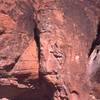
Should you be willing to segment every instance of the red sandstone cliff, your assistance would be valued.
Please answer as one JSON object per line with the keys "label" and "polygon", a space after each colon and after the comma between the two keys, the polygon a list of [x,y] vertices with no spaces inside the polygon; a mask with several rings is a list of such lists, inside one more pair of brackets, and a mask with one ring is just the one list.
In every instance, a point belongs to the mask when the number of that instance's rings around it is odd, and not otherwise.
{"label": "red sandstone cliff", "polygon": [[100,73],[99,69],[100,59],[99,55],[100,35],[100,0],[90,0],[92,1],[86,0],[0,0],[0,100],[6,99],[13,100],[99,100],[100,98],[99,93],[100,95],[100,81],[99,77]]}

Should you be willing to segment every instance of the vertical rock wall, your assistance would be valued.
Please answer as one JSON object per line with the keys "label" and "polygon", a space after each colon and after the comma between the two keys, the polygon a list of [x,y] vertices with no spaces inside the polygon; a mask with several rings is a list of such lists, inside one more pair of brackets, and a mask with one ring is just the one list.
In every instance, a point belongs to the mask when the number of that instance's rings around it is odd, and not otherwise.
{"label": "vertical rock wall", "polygon": [[[100,99],[100,86],[99,77],[100,73],[99,68],[99,58],[100,31],[100,1],[98,0],[39,0],[0,0],[0,100],[5,97],[12,100],[71,100],[95,100]],[[12,91],[9,94],[8,91]]]}
{"label": "vertical rock wall", "polygon": [[[36,1],[40,3],[39,7],[38,5],[37,13],[38,11],[37,16],[39,23],[38,22],[38,27],[40,31],[40,49],[41,53],[40,58],[40,73],[55,85],[58,90],[57,91],[54,96],[55,100],[62,100],[62,98],[65,98],[65,100],[72,98],[76,96],[79,100],[86,100],[90,99],[90,89],[88,77],[88,61],[89,51],[91,47],[92,41],[95,39],[96,35],[96,29],[98,21],[98,14],[95,8],[92,8],[96,6],[90,3],[92,2],[77,0],[78,1],[62,0],[48,0],[50,1],[44,0]],[[88,5],[91,4],[90,6]]]}

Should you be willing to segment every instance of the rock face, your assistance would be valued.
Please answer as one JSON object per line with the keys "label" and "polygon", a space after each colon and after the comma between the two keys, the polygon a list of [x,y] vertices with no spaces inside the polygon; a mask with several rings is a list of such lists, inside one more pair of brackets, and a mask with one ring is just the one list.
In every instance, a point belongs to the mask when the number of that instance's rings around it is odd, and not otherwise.
{"label": "rock face", "polygon": [[[26,5],[26,1],[7,0],[1,1],[3,0],[0,0],[0,99],[4,98],[13,99],[15,100],[16,99],[18,95],[22,94],[25,92],[29,91],[33,91],[35,87],[36,88],[35,84],[33,87],[33,80],[36,80],[38,77],[39,76],[38,71],[39,67],[38,56],[38,51],[35,40],[34,39],[34,31],[33,33],[34,27],[34,20],[31,19],[33,13],[29,13],[32,15],[26,15],[30,12],[25,11],[31,6]],[[21,9],[19,2],[23,2],[20,4],[22,4],[24,8]],[[34,97],[30,97],[30,100],[35,97],[33,96]],[[27,98],[23,99],[25,100]],[[32,25],[31,27],[29,26]],[[8,92],[11,91],[10,93]],[[20,99],[22,100],[22,98]],[[25,10],[22,10],[23,9]],[[36,83],[37,85],[37,82]]]}
{"label": "rock face", "polygon": [[39,68],[37,53],[36,48],[37,50],[35,41],[30,41],[29,45],[25,50],[23,54],[21,56],[18,61],[15,65],[14,67],[10,72],[10,74],[27,74],[28,73],[33,75],[34,77],[33,78],[37,77],[35,78],[38,78],[38,66]]}
{"label": "rock face", "polygon": [[[100,99],[100,90],[99,77],[100,73],[99,68],[100,61],[99,63],[99,55],[100,55],[99,51],[100,37],[100,27],[99,23],[100,17],[100,0],[93,0],[89,1],[85,0],[30,0],[0,0],[0,99],[6,98],[13,100],[72,100],[95,100]],[[10,94],[6,92],[12,91]]]}
{"label": "rock face", "polygon": [[[40,46],[41,51],[40,62],[40,72],[49,80],[54,84],[56,85],[57,84],[59,88],[60,86],[60,91],[55,92],[54,100],[62,100],[62,98],[65,98],[65,100],[69,99],[70,100],[91,100],[90,93],[91,95],[91,87],[89,83],[89,77],[91,77],[87,74],[89,73],[88,66],[88,57],[92,43],[96,36],[97,32],[96,27],[97,29],[98,19],[100,15],[98,12],[98,9],[100,12],[100,10],[97,5],[98,5],[99,1],[97,1],[94,6],[93,3],[95,1],[88,2],[90,1],[83,1],[79,0],[75,1],[65,0],[57,0],[59,1],[52,0],[48,0],[50,1],[42,0],[44,1],[39,0],[38,2],[40,2],[38,17],[39,22],[38,27],[40,31],[40,40],[41,48]],[[66,91],[64,92],[61,91]]]}

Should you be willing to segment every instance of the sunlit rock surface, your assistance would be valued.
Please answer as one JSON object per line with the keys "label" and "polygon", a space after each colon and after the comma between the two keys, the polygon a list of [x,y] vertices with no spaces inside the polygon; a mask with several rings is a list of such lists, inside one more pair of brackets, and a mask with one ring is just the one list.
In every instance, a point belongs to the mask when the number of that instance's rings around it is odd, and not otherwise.
{"label": "sunlit rock surface", "polygon": [[95,100],[100,99],[100,89],[99,78],[100,73],[99,68],[99,59],[100,29],[100,1],[98,0],[56,0],[0,0],[0,99],[3,100],[45,100]]}

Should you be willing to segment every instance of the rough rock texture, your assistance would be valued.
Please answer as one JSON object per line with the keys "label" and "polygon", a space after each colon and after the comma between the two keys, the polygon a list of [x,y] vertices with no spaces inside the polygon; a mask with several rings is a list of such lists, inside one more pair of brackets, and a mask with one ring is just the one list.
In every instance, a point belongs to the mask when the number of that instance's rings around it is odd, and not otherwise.
{"label": "rough rock texture", "polygon": [[40,2],[40,5],[37,12],[39,12],[38,14],[38,18],[39,22],[38,27],[40,31],[40,44],[41,44],[40,48],[41,52],[40,61],[40,73],[42,74],[55,85],[58,89],[54,95],[54,100],[63,100],[61,99],[68,100],[66,99],[73,100],[87,100],[92,99],[91,95],[90,77],[88,74],[90,69],[88,67],[88,63],[89,59],[88,58],[90,51],[91,46],[93,41],[96,37],[97,31],[97,25],[99,22],[100,13],[98,12],[100,11],[99,6],[98,6],[100,2],[98,1],[94,1],[76,0],[78,1],[70,0],[48,0],[50,1],[44,0],[39,0],[36,2]]}
{"label": "rough rock texture", "polygon": [[100,41],[100,0],[41,0],[0,0],[0,100],[6,99],[15,100],[95,100],[100,99],[100,81],[99,77],[100,73],[99,69],[100,63],[99,58],[100,60],[100,51],[99,47]]}
{"label": "rough rock texture", "polygon": [[[28,6],[24,0],[19,1],[15,0],[0,0],[0,99],[4,98],[13,99],[15,100],[17,97],[25,92],[27,96],[27,91],[30,91],[30,94],[34,92],[34,87],[35,89],[37,85],[33,85],[33,80],[36,81],[35,84],[37,84],[37,83],[36,79],[37,79],[39,75],[38,72],[39,65],[38,58],[38,52],[35,40],[34,39],[34,26],[33,24],[35,23],[33,19],[31,18],[33,13],[31,13],[29,13],[34,10],[30,10],[30,6]],[[36,97],[34,96],[30,96],[30,100]],[[30,12],[26,11],[27,10],[29,10]],[[21,96],[21,100],[23,100],[22,98]],[[19,7],[22,6],[24,7]],[[32,25],[31,27],[29,26]],[[26,99],[25,97],[24,100]],[[39,90],[38,88],[37,90]],[[23,3],[20,3],[21,2]]]}
{"label": "rough rock texture", "polygon": [[34,77],[35,79],[35,75],[37,78],[38,74],[38,66],[39,66],[37,53],[36,48],[37,50],[35,41],[31,40],[33,41],[30,41],[29,45],[25,50],[23,54],[21,56],[18,61],[15,65],[14,67],[10,72],[10,74],[19,74],[17,73],[21,74],[21,73],[25,74],[29,73],[34,75],[33,79]]}

